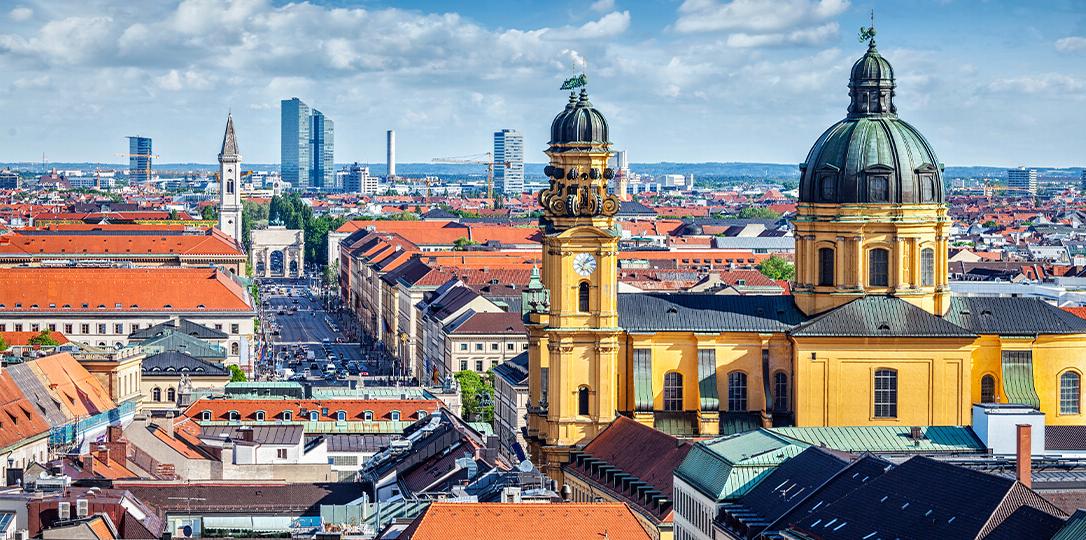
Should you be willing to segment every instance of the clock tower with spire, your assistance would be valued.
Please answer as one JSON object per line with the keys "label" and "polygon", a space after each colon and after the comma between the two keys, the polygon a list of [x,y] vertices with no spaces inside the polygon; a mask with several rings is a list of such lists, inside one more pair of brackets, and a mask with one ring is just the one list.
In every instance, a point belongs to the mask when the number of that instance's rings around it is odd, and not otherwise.
{"label": "clock tower with spire", "polygon": [[218,227],[221,231],[235,239],[238,243],[242,244],[242,205],[240,193],[241,170],[241,156],[239,152],[233,122],[229,113],[221,149],[218,158],[220,164],[219,175],[221,180],[220,193],[219,223]]}
{"label": "clock tower with spire", "polygon": [[619,340],[621,334],[617,318],[617,261],[619,233],[614,217],[620,205],[616,197],[607,193],[607,186],[614,173],[607,166],[611,146],[606,119],[591,103],[583,87],[579,94],[571,93],[566,107],[552,122],[545,173],[549,178],[549,187],[541,192],[543,243],[543,263],[541,280],[533,280],[525,294],[525,314],[529,335],[529,409],[528,428],[529,448],[533,461],[547,474],[561,482],[561,465],[569,460],[570,449],[591,439],[614,420],[618,412]]}

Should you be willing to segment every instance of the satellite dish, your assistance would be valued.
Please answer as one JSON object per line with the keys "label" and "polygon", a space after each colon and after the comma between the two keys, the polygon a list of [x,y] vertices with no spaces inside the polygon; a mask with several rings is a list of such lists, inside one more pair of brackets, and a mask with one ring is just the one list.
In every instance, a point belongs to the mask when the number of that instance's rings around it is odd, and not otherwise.
{"label": "satellite dish", "polygon": [[533,463],[530,460],[526,459],[522,461],[517,465],[518,472],[527,473],[532,472],[535,468]]}

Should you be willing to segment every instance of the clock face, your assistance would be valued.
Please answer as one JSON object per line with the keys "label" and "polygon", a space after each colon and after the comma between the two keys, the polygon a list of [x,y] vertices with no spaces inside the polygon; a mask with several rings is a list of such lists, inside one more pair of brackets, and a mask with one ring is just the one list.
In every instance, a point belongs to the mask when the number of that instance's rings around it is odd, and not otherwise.
{"label": "clock face", "polygon": [[595,257],[593,255],[586,253],[581,253],[576,256],[573,262],[573,267],[575,271],[583,277],[587,277],[593,273],[596,268],[597,264]]}

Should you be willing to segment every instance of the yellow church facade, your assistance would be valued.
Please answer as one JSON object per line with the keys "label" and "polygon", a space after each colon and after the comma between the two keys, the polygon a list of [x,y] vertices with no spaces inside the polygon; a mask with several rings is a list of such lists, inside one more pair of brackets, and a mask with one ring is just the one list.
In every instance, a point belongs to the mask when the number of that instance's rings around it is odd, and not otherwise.
{"label": "yellow church facade", "polygon": [[607,122],[582,90],[552,122],[546,172],[551,184],[542,194],[543,271],[523,295],[529,338],[529,392],[527,438],[533,461],[557,480],[570,451],[588,442],[620,414],[676,435],[709,436],[757,426],[969,425],[974,402],[1024,403],[1043,411],[1048,424],[1086,423],[1082,408],[1082,376],[1086,368],[1086,321],[1035,299],[954,297],[950,293],[947,256],[950,227],[939,160],[923,135],[896,115],[894,71],[872,42],[851,70],[849,114],[819,137],[801,168],[800,200],[795,218],[796,273],[791,296],[768,297],[670,293],[618,293],[616,198],[608,193],[610,144]]}

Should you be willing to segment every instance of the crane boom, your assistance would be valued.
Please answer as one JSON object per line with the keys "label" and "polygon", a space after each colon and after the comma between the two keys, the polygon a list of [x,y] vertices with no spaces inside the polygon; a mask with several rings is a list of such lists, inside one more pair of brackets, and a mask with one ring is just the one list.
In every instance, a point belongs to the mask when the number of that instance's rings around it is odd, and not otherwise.
{"label": "crane boom", "polygon": [[[493,183],[495,163],[491,152],[486,152],[481,154],[476,154],[465,156],[438,158],[433,158],[432,162],[436,163],[459,164],[477,164],[486,165],[487,169],[487,184],[486,188],[487,198],[492,209],[494,205]],[[510,162],[506,161],[498,163],[506,168],[511,166]]]}

